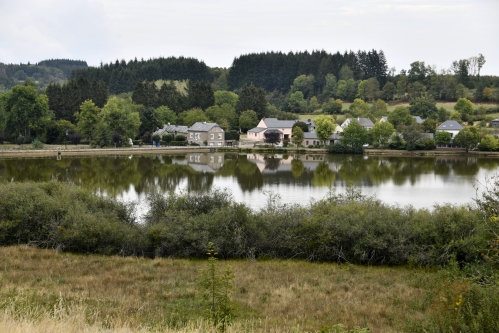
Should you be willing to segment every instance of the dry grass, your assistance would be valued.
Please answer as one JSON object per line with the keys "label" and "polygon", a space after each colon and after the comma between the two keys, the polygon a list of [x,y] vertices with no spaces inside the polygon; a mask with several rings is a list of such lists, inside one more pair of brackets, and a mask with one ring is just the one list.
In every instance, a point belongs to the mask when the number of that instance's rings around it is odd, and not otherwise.
{"label": "dry grass", "polygon": [[[77,255],[17,246],[0,248],[0,332],[109,332],[121,332],[164,331],[168,328],[175,332],[208,331],[205,322],[201,321],[203,310],[196,282],[198,271],[206,266],[206,262],[197,260],[131,258]],[[232,331],[286,332],[294,327],[303,330],[316,330],[327,325],[342,323],[349,327],[358,326],[370,328],[372,332],[399,332],[407,329],[407,323],[420,321],[429,315],[432,289],[438,282],[438,274],[420,269],[354,266],[330,264],[315,264],[299,261],[220,261],[221,266],[232,265],[235,275],[233,298],[236,304],[236,318]]]}

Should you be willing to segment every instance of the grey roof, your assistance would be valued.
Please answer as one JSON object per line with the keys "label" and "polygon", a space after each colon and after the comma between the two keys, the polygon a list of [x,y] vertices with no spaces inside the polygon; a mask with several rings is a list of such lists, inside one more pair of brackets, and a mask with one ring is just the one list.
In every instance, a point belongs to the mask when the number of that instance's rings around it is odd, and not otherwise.
{"label": "grey roof", "polygon": [[499,122],[499,118],[497,118],[491,121],[492,122]]}
{"label": "grey roof", "polygon": [[423,121],[421,117],[419,116],[412,116],[416,121],[418,124],[422,124]]}
{"label": "grey roof", "polygon": [[374,125],[374,124],[369,118],[347,118],[348,121],[350,119],[350,122],[353,119],[359,122],[361,126],[366,127],[373,127]]}
{"label": "grey roof", "polygon": [[276,118],[264,118],[262,119],[267,127],[268,128],[292,128],[296,121],[294,120],[279,120]]}
{"label": "grey roof", "polygon": [[155,135],[157,134],[161,136],[165,133],[169,133],[186,134],[188,130],[188,127],[186,126],[179,126],[167,124],[165,125],[164,125],[162,129],[159,129],[152,134]]}
{"label": "grey roof", "polygon": [[266,128],[256,127],[247,131],[249,132],[253,132],[258,133],[263,131],[267,129]]}
{"label": "grey roof", "polygon": [[191,126],[188,130],[190,131],[201,132],[206,132],[210,131],[213,127],[219,126],[218,124],[214,123],[201,122],[197,122]]}
{"label": "grey roof", "polygon": [[439,126],[438,125],[437,130],[462,130],[464,127],[456,121],[454,120],[448,120],[444,122]]}

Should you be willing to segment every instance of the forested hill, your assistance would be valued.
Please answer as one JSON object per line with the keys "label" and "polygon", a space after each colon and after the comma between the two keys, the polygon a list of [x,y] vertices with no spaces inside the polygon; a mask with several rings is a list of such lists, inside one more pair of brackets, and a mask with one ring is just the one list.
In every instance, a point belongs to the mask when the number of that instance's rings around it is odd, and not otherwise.
{"label": "forested hill", "polygon": [[110,93],[115,94],[133,91],[137,81],[175,80],[186,80],[212,82],[215,78],[210,69],[204,62],[193,58],[176,57],[170,57],[137,61],[137,58],[128,62],[124,60],[102,65],[98,67],[90,67],[73,71],[72,76],[74,78],[81,76],[86,77],[90,82],[103,80],[108,87]]}
{"label": "forested hill", "polygon": [[315,76],[317,86],[321,91],[325,83],[326,74],[332,74],[337,78],[341,77],[340,72],[343,66],[347,65],[353,72],[353,80],[367,79],[373,77],[377,79],[381,86],[385,84],[388,72],[388,65],[383,51],[367,51],[349,52],[332,54],[322,51],[290,53],[274,52],[246,54],[234,59],[227,78],[230,89],[237,89],[252,82],[255,86],[262,87],[267,91],[279,90],[286,93],[296,77],[303,74],[307,75],[311,74]]}
{"label": "forested hill", "polygon": [[52,59],[42,61],[37,64],[6,64],[0,63],[0,92],[11,89],[13,86],[22,84],[28,79],[36,83],[38,87],[42,88],[51,83],[63,83],[70,75],[72,70],[79,68],[88,68],[86,61],[63,59]]}
{"label": "forested hill", "polygon": [[72,71],[78,69],[84,69],[88,68],[86,61],[79,60],[61,59],[52,59],[48,60],[45,60],[38,63],[38,66],[51,67],[57,68],[61,70],[62,70],[66,77],[67,78],[71,77],[70,76]]}

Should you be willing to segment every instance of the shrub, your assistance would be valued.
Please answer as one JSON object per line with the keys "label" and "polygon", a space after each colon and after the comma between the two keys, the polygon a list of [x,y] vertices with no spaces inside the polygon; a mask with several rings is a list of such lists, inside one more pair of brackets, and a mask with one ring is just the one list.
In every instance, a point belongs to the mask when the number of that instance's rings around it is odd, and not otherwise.
{"label": "shrub", "polygon": [[152,135],[152,141],[156,142],[157,143],[161,141],[161,138],[159,134],[156,134]]}
{"label": "shrub", "polygon": [[42,142],[37,138],[32,142],[32,148],[36,150],[39,150],[44,148],[44,143]]}
{"label": "shrub", "polygon": [[175,136],[175,141],[179,142],[186,141],[187,141],[187,137],[185,135],[179,134]]}

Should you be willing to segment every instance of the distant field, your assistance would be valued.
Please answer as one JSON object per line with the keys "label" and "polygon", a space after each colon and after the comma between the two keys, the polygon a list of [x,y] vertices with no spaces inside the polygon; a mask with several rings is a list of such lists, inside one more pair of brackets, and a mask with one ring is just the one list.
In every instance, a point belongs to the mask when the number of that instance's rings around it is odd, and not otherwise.
{"label": "distant field", "polygon": [[[436,102],[437,109],[442,107],[449,112],[454,110],[455,102]],[[408,107],[410,103],[400,103],[392,105],[388,105],[388,112],[393,111],[397,107],[401,106]],[[308,115],[310,114],[301,114],[298,119],[315,119],[319,114]],[[485,103],[481,105],[488,109],[491,108],[497,108],[499,110],[499,104]],[[348,111],[349,107],[350,107],[351,103],[343,103],[343,111]],[[499,111],[495,113],[486,114],[494,118],[499,118]],[[337,115],[337,120],[345,119],[345,115]],[[475,108],[479,106],[479,104],[474,104]],[[320,112],[321,110],[315,111]]]}

